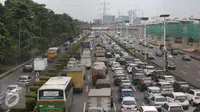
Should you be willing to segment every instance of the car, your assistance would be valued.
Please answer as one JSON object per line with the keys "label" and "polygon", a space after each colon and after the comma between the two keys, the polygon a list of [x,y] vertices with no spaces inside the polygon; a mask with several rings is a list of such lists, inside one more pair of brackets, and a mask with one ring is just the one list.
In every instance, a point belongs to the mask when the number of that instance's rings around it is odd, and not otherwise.
{"label": "car", "polygon": [[126,69],[129,74],[131,74],[133,69],[133,68],[137,65],[133,63],[129,63]]}
{"label": "car", "polygon": [[178,55],[178,50],[176,49],[171,49],[171,55]]}
{"label": "car", "polygon": [[159,82],[159,79],[165,75],[165,71],[163,70],[154,70],[151,76],[151,79],[155,82]]}
{"label": "car", "polygon": [[140,80],[141,79],[146,76],[143,74],[145,73],[139,72],[138,72],[133,75],[132,76],[132,83],[135,85],[137,85]]}
{"label": "car", "polygon": [[174,92],[172,93],[167,96],[166,97],[169,103],[170,102],[176,102],[182,106],[184,108],[182,109],[188,110],[189,106],[189,102],[186,96],[183,92]]}
{"label": "car", "polygon": [[175,93],[176,92],[184,92],[184,93],[190,90],[191,87],[190,86],[187,82],[181,81],[175,81],[173,85]]}
{"label": "car", "polygon": [[187,98],[192,106],[194,106],[198,104],[200,104],[200,89],[191,89],[185,93],[187,97]]}
{"label": "car", "polygon": [[162,106],[166,103],[168,103],[168,101],[166,97],[159,95],[155,95],[151,97],[149,101],[149,105],[152,106],[154,106],[158,109],[156,110],[160,110],[161,109],[161,105]]}
{"label": "car", "polygon": [[109,59],[108,60],[108,65],[111,66],[114,61],[115,63],[115,58],[111,58]]}
{"label": "car", "polygon": [[149,60],[154,60],[155,58],[153,54],[152,53],[148,53],[147,58]]}
{"label": "car", "polygon": [[167,61],[167,69],[172,70],[176,70],[176,63],[175,65],[174,61]]}
{"label": "car", "polygon": [[115,73],[113,76],[114,79],[120,77],[128,77],[123,73]]}
{"label": "car", "polygon": [[114,71],[115,69],[120,67],[120,63],[118,62],[113,62],[111,66],[111,70]]}
{"label": "car", "polygon": [[123,69],[120,67],[118,67],[114,69],[114,73],[123,73]]}
{"label": "car", "polygon": [[124,97],[121,103],[121,112],[133,111],[137,110],[137,103],[134,97]]}
{"label": "car", "polygon": [[160,81],[162,82],[162,81],[171,83],[172,84],[176,81],[174,76],[170,75],[164,75],[160,77]]}
{"label": "car", "polygon": [[116,61],[118,62],[122,65],[125,65],[126,63],[125,58],[121,57],[120,56],[119,60]]}
{"label": "car", "polygon": [[24,86],[28,86],[31,85],[32,81],[32,78],[29,76],[20,76],[17,83],[20,85]]}
{"label": "car", "polygon": [[151,50],[152,49],[155,47],[151,44],[148,44],[148,46]]}
{"label": "car", "polygon": [[106,58],[112,58],[112,53],[110,52],[106,52]]}
{"label": "car", "polygon": [[150,99],[151,98],[155,95],[161,95],[160,88],[155,86],[151,86],[147,88],[147,89],[144,93],[144,98],[147,102],[148,104]]}
{"label": "car", "polygon": [[174,89],[171,83],[167,82],[157,82],[155,86],[158,86],[160,88],[161,92],[162,95],[165,96],[166,96],[172,93],[173,91],[174,93]]}
{"label": "car", "polygon": [[125,57],[125,61],[128,62],[133,62],[134,60],[134,58],[129,56],[127,57]]}
{"label": "car", "polygon": [[184,112],[184,111],[181,105],[175,102],[173,103],[165,103],[161,108],[161,112]]}
{"label": "car", "polygon": [[158,112],[158,111],[155,106],[142,106],[137,110],[140,112]]}
{"label": "car", "polygon": [[163,55],[161,51],[160,50],[156,50],[155,56],[156,55],[158,57],[162,57]]}
{"label": "car", "polygon": [[143,69],[145,69],[147,65],[147,63],[145,62],[141,62],[143,63],[139,63],[136,67],[134,67],[132,72],[134,73],[138,71],[143,71]]}
{"label": "car", "polygon": [[[23,88],[21,86],[17,85],[9,85],[6,90],[7,95],[9,93],[17,93],[21,94],[23,92]],[[24,92],[25,92],[25,91],[24,90]]]}
{"label": "car", "polygon": [[150,86],[153,86],[153,83],[151,79],[152,78],[144,77],[142,78],[138,81],[137,87],[140,91],[144,92],[142,91],[148,90],[146,89]]}
{"label": "car", "polygon": [[132,89],[133,91],[133,87],[131,83],[130,82],[128,83],[122,83],[121,81],[121,84],[119,88],[120,89]]}
{"label": "car", "polygon": [[153,66],[146,66],[145,70],[144,68],[143,71],[146,76],[147,76],[152,74],[155,69],[155,67]]}
{"label": "car", "polygon": [[134,97],[132,89],[120,89],[118,92],[118,100],[121,102],[122,101],[124,97]]}
{"label": "car", "polygon": [[33,70],[33,65],[31,64],[26,64],[25,66],[24,64],[23,71],[24,72],[32,72]]}
{"label": "car", "polygon": [[187,54],[185,54],[182,56],[182,60],[185,61],[191,61],[191,57]]}
{"label": "car", "polygon": [[127,78],[127,76],[118,76],[116,77],[115,77],[114,81],[114,85],[117,86],[119,86],[120,85],[122,80],[126,80]]}

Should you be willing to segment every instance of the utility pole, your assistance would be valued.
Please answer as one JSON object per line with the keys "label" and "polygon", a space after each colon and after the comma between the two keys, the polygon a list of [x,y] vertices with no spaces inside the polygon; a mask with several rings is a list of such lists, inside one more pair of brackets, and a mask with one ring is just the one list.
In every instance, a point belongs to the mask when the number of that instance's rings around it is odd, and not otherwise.
{"label": "utility pole", "polygon": [[103,8],[99,10],[103,10],[102,15],[102,23],[104,23],[104,16],[107,15],[107,10],[110,10],[107,8],[108,7],[106,6],[110,4],[105,1],[107,0],[104,0],[104,2],[100,4],[103,5]]}

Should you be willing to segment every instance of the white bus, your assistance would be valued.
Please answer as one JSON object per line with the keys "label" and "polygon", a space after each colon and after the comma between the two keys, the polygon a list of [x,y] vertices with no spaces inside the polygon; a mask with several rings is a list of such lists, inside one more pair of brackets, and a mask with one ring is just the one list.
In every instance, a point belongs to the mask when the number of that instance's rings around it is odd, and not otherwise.
{"label": "white bus", "polygon": [[36,112],[48,112],[52,111],[53,112],[69,112],[72,106],[73,102],[73,84],[72,79],[71,77],[59,76],[57,77],[51,77],[43,86],[39,88],[37,95],[37,107],[35,111]]}

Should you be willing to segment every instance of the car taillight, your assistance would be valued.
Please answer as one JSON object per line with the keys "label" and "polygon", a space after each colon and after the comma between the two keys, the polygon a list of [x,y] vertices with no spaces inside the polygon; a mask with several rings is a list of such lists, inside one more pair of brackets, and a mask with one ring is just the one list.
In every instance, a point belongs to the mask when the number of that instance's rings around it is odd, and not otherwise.
{"label": "car taillight", "polygon": [[131,86],[130,84],[130,88],[133,88],[132,84]]}
{"label": "car taillight", "polygon": [[142,80],[142,84],[144,84],[144,80]]}
{"label": "car taillight", "polygon": [[176,101],[176,96],[174,99],[175,103]]}
{"label": "car taillight", "polygon": [[123,88],[123,85],[121,85],[120,88]]}
{"label": "car taillight", "polygon": [[96,80],[97,79],[95,75],[94,77],[93,75],[92,80]]}
{"label": "car taillight", "polygon": [[196,99],[200,99],[197,95],[195,98]]}
{"label": "car taillight", "polygon": [[65,106],[63,109],[63,112],[67,112]]}
{"label": "car taillight", "polygon": [[122,108],[123,108],[122,104],[121,107]]}

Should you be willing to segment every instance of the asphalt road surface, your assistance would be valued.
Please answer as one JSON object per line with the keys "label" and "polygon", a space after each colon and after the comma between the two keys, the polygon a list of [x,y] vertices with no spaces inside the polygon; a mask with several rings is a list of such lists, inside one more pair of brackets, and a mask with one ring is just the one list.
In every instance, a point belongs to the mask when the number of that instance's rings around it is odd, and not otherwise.
{"label": "asphalt road surface", "polygon": [[[84,82],[84,92],[79,94],[80,93],[75,94],[74,99],[73,105],[72,112],[85,112],[87,109],[87,96],[90,89],[95,88],[92,84],[91,75],[91,71],[89,70],[90,71],[86,71],[86,80]],[[113,81],[113,72],[112,72],[110,67],[109,66],[108,75],[105,77],[110,80],[111,85],[113,93],[114,102],[113,111],[111,112],[120,112],[120,108],[121,106],[119,101],[118,100],[118,93],[117,95],[118,86],[114,86]],[[143,106],[144,105],[148,105],[146,101],[144,99],[144,93],[139,91],[135,86],[134,89],[135,87],[134,91],[134,95],[137,101],[137,107]],[[187,112],[191,112],[193,111],[195,107],[190,106],[188,110],[184,111]],[[131,74],[128,74],[125,69],[124,71],[125,73],[129,78],[130,80],[131,78]],[[120,66],[123,68],[124,68],[124,66]]]}
{"label": "asphalt road surface", "polygon": [[[182,55],[178,54],[177,56],[173,56],[174,60],[176,64],[176,70],[169,70],[173,73],[179,77],[183,78],[186,81],[198,87],[199,89],[200,87],[200,61],[194,60],[196,59],[191,59],[191,61],[183,61],[182,59]],[[162,67],[164,67],[164,57],[156,57],[155,55],[155,60],[153,60],[151,61],[157,64]],[[156,46],[155,45],[153,49],[147,48],[146,49],[147,52],[153,52],[151,53],[155,54],[156,50],[160,49]],[[135,45],[136,48],[144,49],[143,46],[138,44],[138,42],[136,42]],[[142,52],[138,53],[141,54],[141,53]]]}

